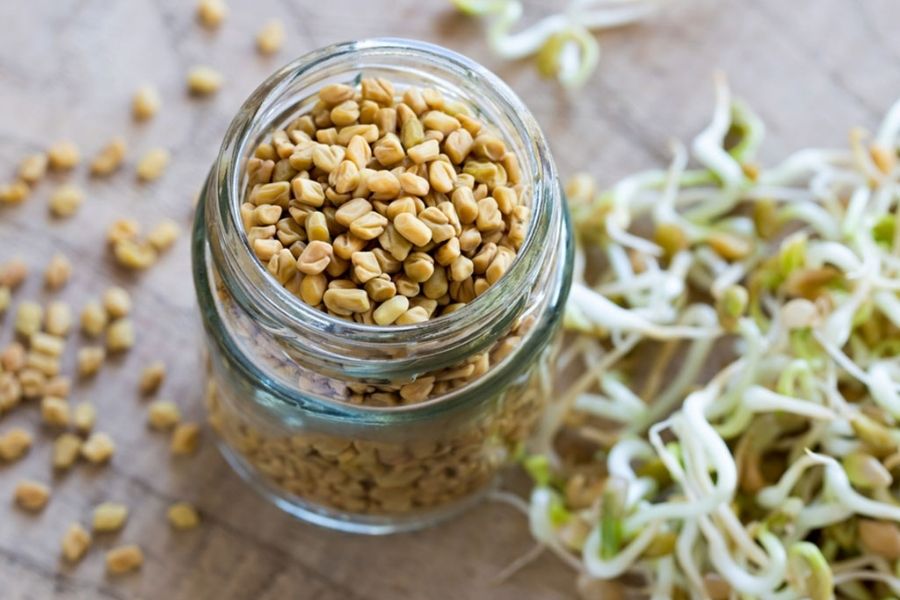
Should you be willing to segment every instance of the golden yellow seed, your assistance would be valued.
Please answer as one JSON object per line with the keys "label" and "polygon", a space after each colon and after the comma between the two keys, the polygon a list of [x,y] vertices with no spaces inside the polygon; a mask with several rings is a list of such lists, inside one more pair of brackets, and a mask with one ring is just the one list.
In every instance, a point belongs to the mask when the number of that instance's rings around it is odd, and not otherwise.
{"label": "golden yellow seed", "polygon": [[487,197],[478,201],[478,215],[476,221],[476,226],[481,232],[486,233],[501,230],[504,225],[503,215],[500,211],[495,199],[491,197]]}
{"label": "golden yellow seed", "polygon": [[38,303],[30,301],[24,301],[18,305],[14,326],[17,333],[25,337],[29,337],[40,330],[43,313],[43,309]]}
{"label": "golden yellow seed", "polygon": [[105,502],[96,506],[93,511],[92,522],[92,527],[94,532],[112,532],[120,530],[124,525],[127,519],[129,512],[127,506],[123,504],[111,502]]}
{"label": "golden yellow seed", "polygon": [[474,268],[472,260],[464,256],[457,256],[450,265],[451,280],[460,282],[466,280],[473,274]]}
{"label": "golden yellow seed", "polygon": [[198,0],[196,13],[198,19],[203,26],[210,29],[214,29],[218,27],[227,16],[228,10],[223,0]]}
{"label": "golden yellow seed", "polygon": [[114,137],[100,151],[91,162],[90,169],[91,174],[95,176],[107,176],[119,169],[126,155],[127,147],[123,138],[119,137]]}
{"label": "golden yellow seed", "polygon": [[69,562],[78,562],[85,554],[91,545],[92,539],[90,534],[80,523],[73,523],[67,529],[61,541],[62,555]]}
{"label": "golden yellow seed", "polygon": [[19,427],[15,427],[10,429],[0,436],[0,460],[9,462],[21,458],[31,447],[33,440],[32,435],[27,431]]}
{"label": "golden yellow seed", "polygon": [[133,571],[140,568],[143,562],[143,553],[139,546],[135,545],[127,545],[114,548],[106,553],[106,566],[107,572],[114,575],[123,574]]}
{"label": "golden yellow seed", "polygon": [[394,100],[394,88],[389,80],[382,78],[363,78],[361,82],[361,91],[363,99],[371,100],[380,104],[390,106]]}
{"label": "golden yellow seed", "polygon": [[482,134],[475,137],[472,151],[478,156],[496,162],[502,160],[506,153],[506,148],[504,142],[495,136],[488,134]]}
{"label": "golden yellow seed", "polygon": [[161,252],[166,250],[174,244],[180,234],[181,228],[173,219],[164,219],[147,233],[147,240],[156,250]]}
{"label": "golden yellow seed", "polygon": [[64,184],[55,190],[51,196],[49,202],[49,208],[52,214],[56,217],[63,218],[71,216],[79,209],[84,200],[84,195],[82,191],[74,185]]}
{"label": "golden yellow seed", "polygon": [[434,260],[432,256],[425,252],[413,252],[408,256],[403,265],[404,272],[411,281],[418,283],[422,283],[429,279],[434,272]]}
{"label": "golden yellow seed", "polygon": [[53,377],[58,375],[60,371],[61,363],[59,358],[38,352],[31,351],[26,354],[26,363],[27,367],[35,369],[41,372],[48,377]]}
{"label": "golden yellow seed", "polygon": [[107,349],[111,352],[118,352],[130,349],[135,344],[135,333],[133,324],[131,320],[127,318],[121,318],[110,323],[106,335],[106,343]]}
{"label": "golden yellow seed", "polygon": [[321,303],[328,283],[325,275],[319,274],[307,275],[302,279],[300,285],[300,296],[303,301],[312,306],[316,306]]}
{"label": "golden yellow seed", "polygon": [[422,221],[417,217],[408,213],[400,213],[395,219],[393,225],[397,232],[412,244],[418,246],[423,246],[432,240],[432,230]]}
{"label": "golden yellow seed", "polygon": [[56,336],[64,337],[68,334],[71,328],[73,319],[71,308],[65,301],[53,301],[48,304],[45,317],[44,328],[46,332]]}
{"label": "golden yellow seed", "polygon": [[440,154],[439,143],[435,140],[428,140],[407,149],[407,155],[415,164],[420,164],[436,160]]}
{"label": "golden yellow seed", "polygon": [[128,269],[139,270],[147,269],[154,264],[157,258],[157,251],[147,242],[127,239],[116,242],[113,248],[113,254],[118,264]]}
{"label": "golden yellow seed", "polygon": [[26,279],[28,272],[28,264],[20,257],[14,257],[0,267],[0,285],[14,290]]}
{"label": "golden yellow seed", "polygon": [[508,248],[504,247],[498,247],[497,254],[485,272],[486,281],[490,284],[494,284],[505,274],[515,257],[514,252]]}
{"label": "golden yellow seed", "polygon": [[320,89],[318,97],[327,105],[333,106],[345,101],[353,98],[354,92],[352,87],[342,84],[329,84]]}
{"label": "golden yellow seed", "polygon": [[373,313],[373,319],[377,325],[389,325],[393,323],[409,309],[409,301],[407,297],[402,295],[395,295],[383,302]]}
{"label": "golden yellow seed", "polygon": [[85,378],[95,375],[99,370],[105,360],[106,352],[102,346],[86,346],[79,349],[77,356],[78,373],[80,377]]}
{"label": "golden yellow seed", "polygon": [[135,119],[139,121],[149,120],[156,115],[161,105],[161,99],[159,93],[155,87],[148,84],[144,84],[137,89],[132,100],[132,113]]}
{"label": "golden yellow seed", "polygon": [[92,430],[96,419],[96,408],[89,402],[85,401],[77,404],[73,412],[72,423],[76,430],[82,433],[87,433]]}
{"label": "golden yellow seed", "polygon": [[331,146],[319,143],[314,146],[312,153],[312,160],[314,165],[326,173],[329,173],[335,169],[344,158],[346,151],[340,146]]}
{"label": "golden yellow seed", "polygon": [[352,191],[359,185],[360,179],[359,169],[355,163],[349,160],[343,160],[340,164],[329,176],[329,181],[336,192],[340,194],[348,193]]}
{"label": "golden yellow seed", "polygon": [[30,188],[26,182],[18,180],[12,183],[0,185],[0,204],[21,204],[30,194]]}
{"label": "golden yellow seed", "polygon": [[264,263],[268,262],[283,249],[283,247],[280,241],[275,239],[255,239],[252,244],[254,252],[259,259]]}
{"label": "golden yellow seed", "polygon": [[82,331],[88,335],[96,337],[100,335],[104,330],[108,321],[108,316],[102,305],[96,301],[89,301],[85,306],[81,314],[81,325]]}
{"label": "golden yellow seed", "polygon": [[333,250],[335,255],[347,261],[352,258],[353,253],[361,251],[366,246],[366,242],[349,233],[345,233],[336,237],[333,244]]}
{"label": "golden yellow seed", "polygon": [[83,443],[81,449],[81,455],[90,462],[96,464],[107,462],[113,455],[115,451],[115,445],[111,437],[107,434],[99,432],[94,432]]}
{"label": "golden yellow seed", "polygon": [[436,191],[442,193],[448,193],[453,190],[456,180],[457,175],[454,167],[450,164],[442,160],[432,162],[429,166],[429,180],[431,187]]}
{"label": "golden yellow seed", "polygon": [[134,240],[140,233],[140,225],[135,219],[117,219],[111,223],[107,230],[107,240],[110,244],[114,245],[119,242],[125,240]]}
{"label": "golden yellow seed", "polygon": [[154,148],[149,150],[142,156],[137,165],[136,172],[138,179],[145,182],[153,181],[161,177],[169,163],[170,158],[170,154],[168,150],[164,148]]}
{"label": "golden yellow seed", "polygon": [[58,358],[62,354],[65,347],[65,339],[59,336],[41,332],[37,332],[30,337],[30,351]]}
{"label": "golden yellow seed", "polygon": [[151,403],[148,407],[148,423],[153,429],[162,430],[167,430],[177,425],[181,418],[181,413],[177,406],[174,402],[162,400],[158,400]]}
{"label": "golden yellow seed", "polygon": [[66,432],[58,436],[54,442],[52,456],[52,464],[55,469],[62,470],[66,470],[72,467],[79,456],[82,442],[80,438],[75,434]]}
{"label": "golden yellow seed", "polygon": [[11,373],[16,373],[25,367],[25,358],[26,354],[25,347],[17,341],[13,341],[6,346],[0,354],[0,373],[6,372]]}
{"label": "golden yellow seed", "polygon": [[45,396],[41,402],[41,412],[42,420],[48,425],[54,427],[64,427],[68,426],[70,419],[70,412],[68,403],[64,399],[52,396]]}
{"label": "golden yellow seed", "polygon": [[42,153],[37,153],[26,156],[21,162],[18,171],[18,177],[25,182],[33,185],[43,178],[46,173],[48,163],[48,159],[46,155]]}
{"label": "golden yellow seed", "polygon": [[718,255],[727,260],[732,261],[740,260],[748,256],[753,250],[753,246],[751,241],[744,237],[726,232],[714,232],[707,238],[706,242]]}
{"label": "golden yellow seed", "polygon": [[49,500],[50,496],[50,488],[46,485],[37,481],[25,480],[18,483],[14,492],[14,498],[16,503],[22,508],[26,510],[35,512],[44,508]]}
{"label": "golden yellow seed", "polygon": [[443,142],[443,148],[451,162],[457,165],[462,164],[466,159],[473,148],[474,142],[471,134],[465,129],[458,129],[449,133]]}
{"label": "golden yellow seed", "polygon": [[323,300],[327,308],[334,313],[345,315],[355,313],[362,313],[368,311],[370,307],[368,296],[364,289],[329,289],[324,292]]}
{"label": "golden yellow seed", "polygon": [[31,368],[25,368],[18,373],[22,396],[25,398],[36,398],[42,396],[46,383],[47,377],[39,370]]}
{"label": "golden yellow seed", "polygon": [[373,252],[354,252],[351,257],[352,262],[355,274],[360,283],[365,284],[365,283],[381,274],[381,268]]}
{"label": "golden yellow seed", "polygon": [[49,395],[67,399],[71,391],[71,380],[67,377],[57,375],[47,380],[43,390],[45,395]]}
{"label": "golden yellow seed", "polygon": [[888,521],[882,521],[870,519],[859,519],[858,524],[859,539],[863,547],[873,553],[892,561],[900,559],[900,530],[895,523]]}
{"label": "golden yellow seed", "polygon": [[330,242],[331,238],[325,214],[321,212],[314,212],[306,217],[305,227],[308,238],[311,243],[317,241],[324,243]]}
{"label": "golden yellow seed", "polygon": [[369,212],[351,222],[349,229],[351,234],[360,239],[365,240],[371,240],[376,238],[381,235],[388,224],[388,219],[376,212]]}
{"label": "golden yellow seed", "polygon": [[270,55],[279,51],[283,45],[286,35],[283,23],[277,19],[272,19],[266,23],[257,35],[256,40],[258,50],[263,54]]}
{"label": "golden yellow seed", "polygon": [[189,70],[187,77],[187,86],[190,93],[199,96],[205,96],[210,95],[218,91],[224,82],[222,75],[214,69],[208,66],[195,66]]}
{"label": "golden yellow seed", "polygon": [[331,245],[321,240],[313,240],[306,246],[297,262],[297,269],[303,273],[310,275],[315,275],[323,272],[333,258],[333,249]]}
{"label": "golden yellow seed", "polygon": [[55,253],[51,258],[45,271],[44,276],[45,286],[51,290],[57,290],[64,286],[68,281],[71,275],[72,267],[71,263],[67,257],[60,253]]}
{"label": "golden yellow seed", "polygon": [[130,313],[132,306],[132,301],[129,293],[123,288],[117,286],[113,286],[105,290],[102,296],[103,307],[107,315],[114,319],[126,316]]}
{"label": "golden yellow seed", "polygon": [[47,152],[49,168],[53,170],[62,171],[70,170],[79,164],[81,156],[78,146],[74,142],[67,140],[60,140],[51,145]]}
{"label": "golden yellow seed", "polygon": [[200,437],[200,428],[196,423],[186,422],[178,424],[173,432],[170,445],[171,452],[176,455],[183,455],[195,453],[199,445]]}
{"label": "golden yellow seed", "polygon": [[167,509],[167,518],[171,526],[176,529],[181,530],[191,529],[195,527],[199,524],[199,514],[195,507],[189,503],[185,502],[175,502]]}
{"label": "golden yellow seed", "polygon": [[425,322],[429,318],[426,310],[420,306],[415,306],[417,307],[410,308],[396,319],[395,323],[399,325],[408,325]]}

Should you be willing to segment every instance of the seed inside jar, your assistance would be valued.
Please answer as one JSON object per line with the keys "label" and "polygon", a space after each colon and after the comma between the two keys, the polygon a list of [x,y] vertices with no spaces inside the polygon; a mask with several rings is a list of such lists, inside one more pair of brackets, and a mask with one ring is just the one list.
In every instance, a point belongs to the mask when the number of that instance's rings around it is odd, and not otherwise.
{"label": "seed inside jar", "polygon": [[524,241],[530,217],[516,157],[490,123],[479,122],[463,102],[445,100],[440,92],[412,87],[398,91],[389,80],[364,78],[358,87],[331,83],[320,90],[315,105],[259,144],[246,166],[247,192],[239,213],[252,251],[277,281],[302,301],[335,316],[378,325],[418,323],[462,308],[505,275]]}

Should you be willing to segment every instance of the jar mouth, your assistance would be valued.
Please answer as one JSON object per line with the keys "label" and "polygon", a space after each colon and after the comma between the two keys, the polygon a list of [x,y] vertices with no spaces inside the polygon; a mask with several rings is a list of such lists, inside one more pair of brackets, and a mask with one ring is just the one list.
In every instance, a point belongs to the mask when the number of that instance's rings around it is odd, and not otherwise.
{"label": "jar mouth", "polygon": [[[515,292],[529,288],[545,254],[541,242],[551,230],[551,212],[557,178],[542,132],[524,104],[501,79],[477,63],[453,51],[425,42],[395,38],[378,38],[337,44],[303,55],[280,69],[256,89],[245,102],[227,131],[218,160],[211,174],[217,200],[210,208],[223,227],[216,232],[208,227],[211,250],[217,263],[240,288],[234,295],[237,302],[254,313],[268,317],[282,329],[289,327],[300,338],[312,331],[351,340],[355,344],[374,347],[383,344],[435,344],[460,337],[476,323],[488,323],[483,336],[508,327],[518,311],[511,297],[526,297]],[[454,313],[411,325],[370,325],[330,315],[303,302],[278,283],[252,253],[239,214],[244,182],[244,161],[253,151],[259,124],[269,129],[280,116],[271,105],[295,84],[328,64],[341,63],[344,78],[355,72],[356,76],[370,67],[361,60],[354,62],[353,57],[369,60],[377,59],[379,68],[391,68],[392,60],[419,60],[429,68],[428,72],[436,83],[446,81],[451,74],[477,90],[481,100],[472,104],[480,109],[486,104],[501,112],[519,139],[517,156],[522,164],[523,180],[528,188],[532,215],[524,241],[508,271],[482,294]]]}

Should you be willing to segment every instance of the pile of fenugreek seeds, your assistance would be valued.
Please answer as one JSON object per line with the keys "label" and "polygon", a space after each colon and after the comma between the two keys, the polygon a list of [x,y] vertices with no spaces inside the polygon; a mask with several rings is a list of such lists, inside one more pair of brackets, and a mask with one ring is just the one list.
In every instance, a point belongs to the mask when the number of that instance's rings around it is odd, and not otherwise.
{"label": "pile of fenugreek seeds", "polygon": [[504,275],[524,240],[530,218],[529,207],[521,202],[520,173],[517,157],[489,127],[471,115],[464,103],[447,101],[438,90],[409,87],[399,95],[390,81],[382,78],[363,78],[358,89],[338,83],[322,87],[311,113],[300,116],[259,145],[247,165],[249,193],[240,211],[251,247],[273,277],[298,298],[333,315],[377,325],[410,324],[453,312],[471,301]]}
{"label": "pile of fenugreek seeds", "polygon": [[[68,302],[56,298],[44,304],[32,300],[16,298],[30,271],[27,263],[17,256],[0,265],[0,319],[9,314],[5,327],[13,339],[0,348],[0,468],[25,460],[31,449],[49,434],[52,447],[48,469],[55,476],[51,484],[45,476],[22,478],[14,488],[12,502],[21,510],[37,514],[51,504],[57,476],[74,469],[79,462],[100,466],[110,464],[116,451],[114,423],[106,423],[107,432],[96,429],[104,420],[103,406],[90,401],[70,402],[69,398],[86,381],[102,377],[107,356],[127,352],[136,344],[136,328],[131,319],[132,300],[127,290],[111,285],[96,299],[83,303],[79,318]],[[109,224],[106,241],[111,261],[128,270],[148,269],[175,243],[181,228],[174,219],[162,219],[143,234],[140,222],[132,218],[120,218]],[[22,159],[11,183],[0,185],[0,208],[12,209],[26,202],[43,180],[66,178],[84,162],[77,143],[63,139]],[[141,372],[136,394],[149,399],[144,416],[150,430],[167,434],[171,455],[195,454],[202,434],[198,423],[183,421],[178,405],[174,401],[152,398],[163,385],[167,370],[161,361],[149,363]],[[96,539],[125,528],[130,508],[120,502],[103,501],[81,522],[73,522],[59,534],[62,558],[73,564],[82,560]],[[128,142],[119,136],[107,140],[86,167],[93,180],[116,176],[128,162]],[[75,218],[85,202],[86,192],[73,182],[62,182],[48,194],[48,214],[55,220]],[[133,177],[145,185],[163,176],[171,158],[167,148],[149,148],[133,164]],[[143,552],[137,543],[111,547],[104,557],[109,574],[132,572],[143,564]],[[150,122],[162,108],[162,97],[154,85],[139,86],[130,103],[135,122]],[[196,66],[187,73],[186,88],[192,97],[214,94],[224,82],[220,74],[207,66]],[[64,254],[54,254],[42,273],[46,292],[55,294],[65,287],[73,273],[73,265]],[[175,530],[191,529],[199,524],[199,512],[190,502],[171,503],[164,517]],[[222,0],[198,0],[196,19],[206,28],[216,29],[229,13]],[[261,30],[256,40],[259,51],[265,55],[277,52],[284,40],[284,30],[279,21],[271,21]],[[27,411],[34,404],[40,416],[41,430],[20,426],[4,426],[3,419],[14,411]],[[69,363],[74,364],[72,375],[63,373]]]}

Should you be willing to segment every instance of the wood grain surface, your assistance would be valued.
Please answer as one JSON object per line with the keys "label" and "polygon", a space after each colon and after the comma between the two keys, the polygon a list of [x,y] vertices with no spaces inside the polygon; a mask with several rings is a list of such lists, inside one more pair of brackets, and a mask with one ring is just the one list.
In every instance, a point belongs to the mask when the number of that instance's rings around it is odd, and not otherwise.
{"label": "wood grain surface", "polygon": [[[62,598],[386,600],[558,599],[575,597],[574,575],[548,555],[497,586],[491,580],[504,566],[531,547],[524,519],[504,506],[486,504],[449,523],[418,533],[378,539],[343,535],[300,523],[257,496],[230,471],[206,436],[197,456],[172,459],[164,436],[148,431],[136,384],[140,366],[160,357],[169,365],[169,377],[159,395],[177,401],[189,417],[200,421],[199,336],[186,235],[148,272],[134,276],[112,265],[103,242],[104,229],[114,218],[133,215],[148,226],[167,216],[188,226],[196,194],[231,116],[253,88],[280,64],[305,51],[336,41],[383,35],[414,37],[441,43],[475,58],[503,76],[530,106],[547,133],[562,174],[586,169],[607,184],[631,171],[666,161],[668,139],[689,137],[705,123],[712,105],[710,75],[719,67],[770,126],[763,158],[773,160],[802,145],[841,145],[851,125],[875,126],[883,111],[900,95],[900,5],[894,0],[675,0],[657,20],[602,35],[602,66],[585,89],[571,95],[540,79],[528,62],[505,63],[490,54],[478,24],[456,15],[444,0],[229,0],[231,15],[214,34],[196,25],[190,0],[2,0],[0,10],[0,166],[10,178],[19,159],[61,137],[72,138],[90,156],[113,135],[123,135],[129,142],[129,164],[110,179],[89,181],[83,166],[71,175],[44,179],[24,206],[0,209],[0,261],[21,254],[32,265],[32,276],[14,299],[61,297],[78,308],[114,281],[133,291],[139,344],[129,354],[106,364],[97,380],[74,388],[72,400],[91,399],[99,408],[98,428],[112,434],[119,448],[110,466],[94,468],[81,464],[65,476],[54,478],[49,464],[52,433],[41,427],[35,406],[25,406],[0,420],[0,432],[18,424],[35,432],[37,443],[26,458],[0,470],[0,600]],[[71,521],[87,522],[93,506],[107,499],[129,504],[132,514],[123,532],[99,536],[87,558],[69,568],[59,560],[60,536]],[[44,512],[31,516],[11,507],[15,483],[26,476],[52,483],[53,497]],[[48,217],[47,196],[65,179],[84,187],[88,200],[75,218],[55,222]],[[142,571],[119,578],[104,573],[103,550],[131,541],[142,545],[147,557]],[[184,90],[184,74],[193,64],[210,64],[228,79],[220,94],[205,100],[189,99]],[[135,182],[134,163],[140,152],[159,144],[173,151],[172,166],[160,181],[145,186]],[[145,81],[159,87],[165,104],[155,120],[137,126],[130,117],[130,94]],[[41,288],[40,273],[54,251],[65,252],[75,264],[73,279],[63,291],[50,295]],[[273,16],[284,20],[289,36],[281,54],[262,59],[254,49],[255,32]],[[204,521],[195,531],[172,532],[164,519],[167,505],[178,498],[196,502]],[[10,315],[0,328],[0,345],[10,339]],[[527,4],[538,15],[554,5],[554,1]],[[76,334],[69,343],[70,353],[85,341]],[[72,355],[64,367],[73,372]]]}

